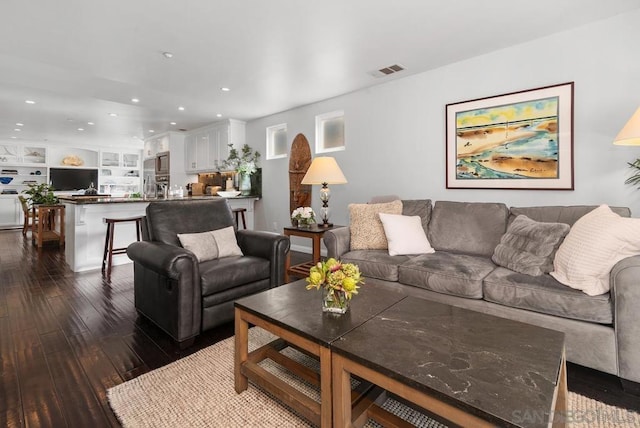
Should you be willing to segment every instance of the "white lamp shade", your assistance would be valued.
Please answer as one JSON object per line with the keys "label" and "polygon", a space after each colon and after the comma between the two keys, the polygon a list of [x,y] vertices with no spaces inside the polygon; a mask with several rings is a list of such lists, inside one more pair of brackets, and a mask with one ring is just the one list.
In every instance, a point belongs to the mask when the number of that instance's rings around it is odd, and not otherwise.
{"label": "white lamp shade", "polygon": [[307,172],[303,178],[301,184],[309,185],[326,183],[329,184],[342,184],[347,183],[347,181],[336,161],[334,157],[315,157]]}
{"label": "white lamp shade", "polygon": [[623,128],[619,133],[614,140],[613,144],[618,145],[640,145],[640,108],[638,108]]}

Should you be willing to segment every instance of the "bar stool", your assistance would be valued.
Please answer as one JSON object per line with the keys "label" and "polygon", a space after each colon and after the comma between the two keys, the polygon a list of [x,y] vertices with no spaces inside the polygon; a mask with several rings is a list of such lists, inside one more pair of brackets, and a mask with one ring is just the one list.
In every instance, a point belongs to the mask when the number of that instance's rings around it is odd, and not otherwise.
{"label": "bar stool", "polygon": [[235,220],[237,228],[239,229],[239,215],[241,215],[242,223],[244,229],[247,229],[246,225],[245,212],[248,210],[245,208],[236,208],[231,210],[233,212],[235,216]]}
{"label": "bar stool", "polygon": [[137,241],[141,241],[141,226],[144,216],[135,216],[137,217],[119,218],[105,218],[104,220],[107,226],[102,266],[102,272],[104,276],[106,269],[106,275],[107,281],[110,281],[111,270],[112,266],[112,259],[114,254],[122,254],[126,253],[126,247],[120,248],[113,248],[113,243],[115,227],[115,224],[127,222],[135,222]]}

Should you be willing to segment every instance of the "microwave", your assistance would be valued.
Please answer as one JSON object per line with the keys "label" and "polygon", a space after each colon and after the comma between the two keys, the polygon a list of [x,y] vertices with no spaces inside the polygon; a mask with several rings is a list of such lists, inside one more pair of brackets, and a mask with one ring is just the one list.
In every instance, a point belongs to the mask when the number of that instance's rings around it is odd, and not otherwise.
{"label": "microwave", "polygon": [[159,175],[170,175],[170,156],[169,152],[161,152],[156,155],[156,161],[155,172],[156,176]]}

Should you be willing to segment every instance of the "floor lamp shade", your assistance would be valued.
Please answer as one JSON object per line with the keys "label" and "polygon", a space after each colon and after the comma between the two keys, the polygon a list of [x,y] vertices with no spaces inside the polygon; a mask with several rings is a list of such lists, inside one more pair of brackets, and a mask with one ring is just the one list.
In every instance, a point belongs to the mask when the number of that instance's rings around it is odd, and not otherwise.
{"label": "floor lamp shade", "polygon": [[328,202],[330,198],[330,191],[327,184],[344,184],[348,182],[334,158],[330,157],[315,157],[307,172],[303,178],[300,184],[310,185],[321,184],[320,196],[323,204],[322,211],[323,227],[329,227],[333,225],[329,221],[329,209]]}
{"label": "floor lamp shade", "polygon": [[618,145],[640,145],[640,108],[638,108],[615,138],[613,144]]}

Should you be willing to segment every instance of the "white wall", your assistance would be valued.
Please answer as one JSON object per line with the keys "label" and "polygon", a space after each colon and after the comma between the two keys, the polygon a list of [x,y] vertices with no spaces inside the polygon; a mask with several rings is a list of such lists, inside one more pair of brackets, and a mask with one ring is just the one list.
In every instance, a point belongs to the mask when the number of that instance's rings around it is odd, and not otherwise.
{"label": "white wall", "polygon": [[[640,147],[612,146],[612,140],[640,103],[640,57],[637,46],[640,35],[640,10],[579,28],[433,70],[249,122],[247,126],[247,142],[265,154],[265,127],[287,122],[290,142],[300,132],[306,135],[314,151],[314,115],[341,109],[345,111],[346,151],[333,153],[349,182],[345,185],[332,185],[332,220],[338,224],[348,224],[348,203],[365,202],[375,195],[397,194],[403,198],[430,198],[434,200],[479,201],[499,201],[513,206],[547,205],[600,204],[630,206],[634,216],[640,216],[640,191],[623,183],[631,172],[626,163],[640,157]],[[457,190],[445,189],[445,104],[561,83],[575,81],[574,126],[575,191]],[[256,217],[256,228],[266,230],[279,230],[289,222],[288,159],[263,160],[263,199]],[[313,208],[320,209],[318,187],[313,187]]]}

